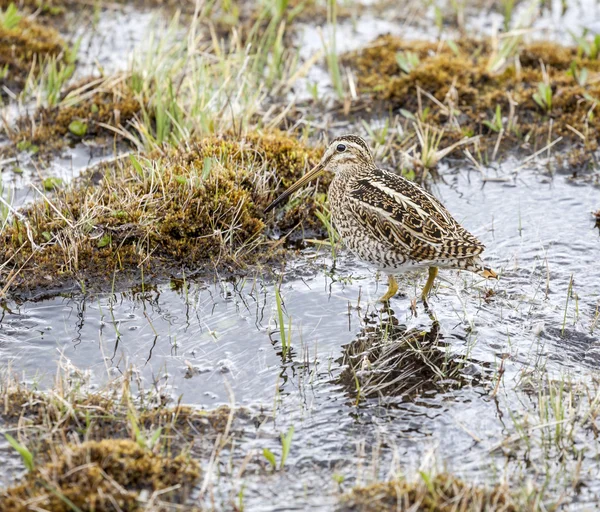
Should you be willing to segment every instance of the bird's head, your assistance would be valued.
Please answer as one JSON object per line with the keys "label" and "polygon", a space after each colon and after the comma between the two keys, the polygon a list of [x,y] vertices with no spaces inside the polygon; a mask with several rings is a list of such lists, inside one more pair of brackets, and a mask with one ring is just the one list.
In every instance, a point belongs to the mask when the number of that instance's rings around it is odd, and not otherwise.
{"label": "bird's head", "polygon": [[265,213],[271,210],[307,183],[314,179],[325,171],[336,173],[348,165],[373,166],[374,162],[373,156],[366,142],[361,137],[354,135],[343,135],[331,141],[319,164],[305,174],[305,175],[292,185],[265,209]]}
{"label": "bird's head", "polygon": [[343,135],[333,140],[329,145],[317,167],[321,166],[323,170],[335,173],[343,166],[347,164],[355,164],[367,166],[373,164],[373,156],[365,140],[358,136],[354,135]]}

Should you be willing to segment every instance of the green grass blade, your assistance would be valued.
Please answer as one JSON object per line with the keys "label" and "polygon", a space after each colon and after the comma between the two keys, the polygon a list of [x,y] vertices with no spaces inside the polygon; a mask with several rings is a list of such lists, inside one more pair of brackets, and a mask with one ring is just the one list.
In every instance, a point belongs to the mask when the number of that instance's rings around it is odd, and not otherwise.
{"label": "green grass blade", "polygon": [[35,466],[33,454],[22,444],[9,434],[5,433],[5,437],[10,445],[18,452],[22,459],[25,466],[29,471],[33,470]]}

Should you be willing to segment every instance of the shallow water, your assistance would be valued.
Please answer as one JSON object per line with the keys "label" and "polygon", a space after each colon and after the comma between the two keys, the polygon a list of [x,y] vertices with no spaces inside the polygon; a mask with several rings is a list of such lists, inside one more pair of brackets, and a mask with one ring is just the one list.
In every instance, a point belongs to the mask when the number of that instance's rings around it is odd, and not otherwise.
{"label": "shallow water", "polygon": [[[274,411],[274,419],[242,440],[242,450],[269,448],[278,451],[278,434],[293,424],[295,431],[287,474],[278,474],[261,486],[261,476],[248,475],[244,480],[246,505],[253,510],[303,509],[308,502],[327,510],[338,493],[332,474],[344,475],[349,483],[370,475],[385,476],[399,464],[404,473],[418,467],[424,456],[432,451],[438,461],[457,473],[481,480],[508,469],[504,457],[490,457],[488,450],[516,431],[510,416],[528,415],[529,395],[518,385],[524,374],[543,367],[555,378],[594,376],[600,363],[598,328],[592,330],[600,299],[600,269],[597,265],[600,236],[589,213],[600,205],[600,189],[569,184],[563,175],[552,178],[533,170],[522,170],[513,178],[513,164],[486,172],[487,176],[506,177],[509,182],[483,182],[479,172],[445,170],[434,191],[451,212],[487,245],[486,259],[501,275],[499,282],[485,282],[473,275],[444,270],[430,305],[451,352],[462,354],[495,373],[502,357],[506,357],[502,389],[492,400],[490,379],[456,390],[426,394],[411,402],[398,399],[370,400],[357,407],[352,397],[336,380],[343,351],[367,323],[379,323],[376,300],[384,288],[373,272],[342,251],[332,275],[329,255],[306,251],[306,262],[293,269],[294,279],[284,279],[281,290],[286,315],[292,318],[292,361],[282,360],[273,283],[259,278],[205,283],[166,284],[150,290],[90,296],[72,295],[24,304],[7,303],[0,322],[0,357],[27,378],[48,385],[60,358],[91,373],[91,382],[98,384],[134,365],[148,389],[158,384],[185,403],[208,408],[234,400],[237,405]],[[416,319],[410,312],[410,297],[416,296],[424,275],[403,275],[400,295],[391,302],[395,317],[410,328],[431,329],[431,320],[419,303]],[[224,498],[237,482],[219,483]],[[573,296],[564,314],[571,275]],[[371,450],[380,443],[375,468]],[[487,303],[483,298],[489,288],[496,293]],[[268,494],[279,487],[276,501]]]}
{"label": "shallow water", "polygon": [[43,180],[50,177],[59,178],[62,184],[67,185],[92,166],[119,157],[114,155],[113,149],[91,146],[80,143],[72,147],[66,148],[45,167],[41,168],[39,164],[31,159],[30,155],[23,153],[19,158],[19,173],[13,169],[3,173],[0,179],[4,199],[15,209],[19,208],[40,198],[42,194],[47,195],[48,191],[44,191]]}
{"label": "shallow water", "polygon": [[156,12],[140,10],[132,6],[113,4],[96,16],[87,15],[92,19],[82,19],[75,23],[76,29],[70,36],[73,41],[80,41],[76,78],[82,78],[102,72],[106,75],[125,70],[131,65],[132,52],[140,49],[153,31],[159,18]]}

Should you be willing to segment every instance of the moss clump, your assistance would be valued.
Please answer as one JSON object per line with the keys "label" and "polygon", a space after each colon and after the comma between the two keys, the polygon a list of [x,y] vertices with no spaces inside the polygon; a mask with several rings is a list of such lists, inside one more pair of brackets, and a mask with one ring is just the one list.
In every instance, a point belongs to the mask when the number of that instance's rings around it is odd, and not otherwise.
{"label": "moss clump", "polygon": [[[578,162],[585,162],[596,148],[600,132],[600,120],[596,104],[600,96],[600,82],[587,78],[600,71],[600,60],[585,57],[578,48],[562,46],[547,42],[525,44],[516,39],[504,41],[504,47],[498,48],[489,41],[459,40],[453,44],[403,40],[390,36],[382,36],[367,48],[345,55],[343,61],[357,72],[360,91],[384,105],[403,110],[405,115],[423,119],[429,124],[444,128],[446,145],[469,135],[480,135],[482,147],[494,148],[502,131],[499,149],[525,148],[529,150],[543,148],[551,140],[562,137],[564,142],[585,149]],[[425,93],[432,95],[436,101],[428,97]],[[496,114],[499,108],[500,120]]]}
{"label": "moss clump", "polygon": [[[22,479],[0,493],[0,510],[27,511],[35,504],[35,510],[71,511],[63,497],[84,511],[101,510],[171,510],[167,503],[184,503],[192,486],[199,476],[199,461],[207,461],[214,456],[215,443],[227,451],[226,459],[241,459],[246,453],[240,453],[234,440],[250,425],[263,419],[261,414],[254,416],[244,409],[232,409],[226,406],[206,411],[180,405],[167,406],[163,396],[141,391],[135,397],[131,391],[132,373],[126,373],[121,381],[111,381],[99,392],[91,394],[85,391],[85,376],[70,366],[58,372],[52,392],[42,392],[23,385],[17,377],[7,372],[0,376],[0,422],[31,453],[35,468]],[[154,492],[174,487],[149,506],[145,505]],[[109,502],[119,504],[119,508],[110,507]]]}
{"label": "moss clump", "polygon": [[73,1],[63,0],[0,0],[0,9],[7,9],[12,4],[16,5],[19,10],[30,12],[35,12],[41,15],[49,15],[53,16],[63,14],[67,5],[72,5],[78,3]]}
{"label": "moss clump", "polygon": [[531,509],[512,496],[506,486],[496,486],[492,488],[488,488],[470,484],[450,474],[443,473],[427,477],[421,476],[416,482],[410,482],[404,479],[399,479],[362,487],[356,487],[342,497],[337,511],[344,512],[381,512],[391,510],[411,510],[445,512],[453,512],[457,511],[474,512],[494,511],[499,512],[512,512]]}
{"label": "moss clump", "polygon": [[[266,228],[275,226],[273,216],[264,217],[263,211],[270,201],[318,161],[319,152],[282,133],[255,133],[241,138],[233,135],[214,136],[191,141],[179,148],[168,147],[145,156],[125,158],[99,166],[72,188],[56,191],[51,199],[53,208],[45,201],[39,201],[23,211],[23,215],[4,230],[0,247],[0,262],[10,261],[13,268],[21,269],[18,275],[8,275],[9,270],[4,267],[5,277],[17,287],[62,284],[65,280],[97,278],[100,285],[122,271],[131,272],[144,267],[146,280],[154,272],[192,267],[197,271],[202,266],[228,268],[269,261],[276,255],[270,249],[275,245],[265,234]],[[322,229],[314,215],[315,201],[310,199],[289,205],[277,217],[277,228],[286,230],[303,221],[306,228]],[[327,183],[324,179],[320,185],[322,192]]]}
{"label": "moss clump", "polygon": [[365,398],[400,397],[406,400],[410,400],[428,390],[443,391],[472,383],[473,379],[466,376],[465,367],[470,363],[457,356],[449,356],[447,352],[449,347],[441,338],[438,325],[436,321],[429,331],[414,329],[408,330],[404,325],[399,325],[394,316],[380,325],[365,328],[357,338],[344,348],[344,356],[340,362],[346,367],[337,379],[357,401]]}
{"label": "moss clump", "polygon": [[[125,77],[116,76],[99,83],[99,79],[87,79],[74,85],[64,92],[63,97],[64,103],[54,107],[42,107],[31,116],[22,117],[17,122],[17,129],[12,135],[12,139],[16,146],[25,142],[39,147],[42,156],[62,147],[71,140],[80,140],[84,138],[94,138],[105,135],[115,137],[117,133],[106,126],[117,128],[125,126],[141,111],[141,105],[125,81]],[[83,133],[74,132],[73,128],[75,124],[86,127]],[[86,98],[78,102],[77,97]]]}
{"label": "moss clump", "polygon": [[49,57],[60,58],[64,53],[66,48],[64,43],[57,31],[49,27],[41,25],[22,16],[15,26],[8,28],[4,23],[0,22],[0,85],[16,93],[22,90],[35,60],[38,65]]}
{"label": "moss clump", "polygon": [[[87,376],[70,365],[59,369],[51,392],[43,392],[22,384],[20,378],[9,372],[0,374],[0,422],[32,456],[23,465],[32,461],[35,467],[23,478],[0,492],[0,510],[17,512],[35,510],[72,511],[71,503],[83,511],[124,510],[180,510],[172,504],[183,504],[200,475],[200,466],[215,464],[219,466],[243,460],[247,454],[236,440],[243,436],[250,424],[253,432],[265,418],[262,413],[253,414],[246,409],[223,406],[207,411],[180,405],[169,406],[163,394],[138,389],[132,393],[135,370],[127,371],[121,379],[108,382],[101,391],[90,393],[86,390]],[[4,455],[19,458],[15,450]],[[186,505],[182,510],[198,510]],[[217,444],[222,457],[214,451]]]}
{"label": "moss clump", "polygon": [[199,477],[199,467],[197,462],[182,455],[170,458],[155,454],[130,440],[104,440],[85,442],[79,445],[64,445],[62,455],[55,461],[46,464],[29,473],[23,481],[0,493],[0,509],[17,512],[31,510],[30,504],[33,499],[37,508],[61,512],[72,512],[74,505],[83,511],[118,509],[132,511],[144,509],[143,504],[139,500],[141,491],[146,491],[150,494],[169,488],[167,492],[161,493],[161,502],[184,503],[194,483]]}

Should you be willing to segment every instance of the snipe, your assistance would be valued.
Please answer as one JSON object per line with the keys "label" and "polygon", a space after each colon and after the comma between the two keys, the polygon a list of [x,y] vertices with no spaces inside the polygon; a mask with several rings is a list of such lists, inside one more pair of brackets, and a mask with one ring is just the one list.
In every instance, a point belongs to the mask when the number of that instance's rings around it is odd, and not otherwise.
{"label": "snipe", "polygon": [[486,278],[498,278],[493,270],[484,266],[479,256],[485,247],[481,242],[458,223],[437,199],[421,187],[399,175],[376,167],[371,151],[363,138],[353,135],[344,135],[332,141],[322,158],[320,163],[278,197],[264,212],[269,211],[309,181],[326,171],[335,173],[328,195],[332,220],[346,246],[361,259],[388,275],[388,290],[380,300],[385,303],[397,293],[398,287],[394,275],[409,270],[423,268],[429,268],[429,277],[422,293],[422,299],[426,301],[438,272],[438,268],[459,269],[474,272]]}

